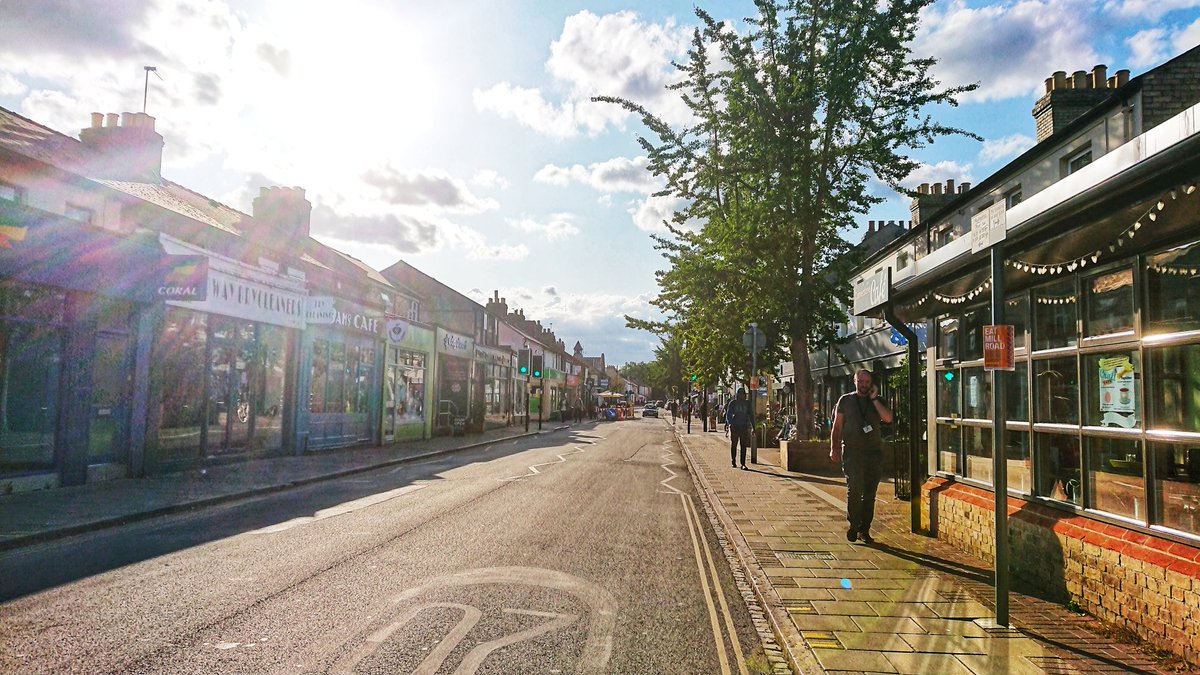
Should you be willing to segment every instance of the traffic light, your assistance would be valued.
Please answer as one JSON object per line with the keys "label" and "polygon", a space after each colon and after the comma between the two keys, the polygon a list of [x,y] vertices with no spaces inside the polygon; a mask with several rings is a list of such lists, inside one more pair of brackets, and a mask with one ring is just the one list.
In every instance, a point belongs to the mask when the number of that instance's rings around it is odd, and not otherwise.
{"label": "traffic light", "polygon": [[694,374],[691,377],[691,381],[696,382],[698,378],[698,376]]}
{"label": "traffic light", "polygon": [[530,367],[531,371],[531,376],[534,378],[542,378],[543,360],[543,354],[537,354],[535,355],[531,355],[531,363]]}
{"label": "traffic light", "polygon": [[530,361],[531,351],[528,349],[520,349],[518,357],[518,369],[520,375],[528,375],[530,371]]}

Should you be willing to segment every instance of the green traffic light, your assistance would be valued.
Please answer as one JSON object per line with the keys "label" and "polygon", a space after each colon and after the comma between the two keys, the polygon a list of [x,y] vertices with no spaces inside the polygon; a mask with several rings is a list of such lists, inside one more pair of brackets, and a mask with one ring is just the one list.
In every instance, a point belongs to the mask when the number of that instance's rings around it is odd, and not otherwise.
{"label": "green traffic light", "polygon": [[691,378],[692,381],[697,381],[698,377],[697,375],[692,375]]}
{"label": "green traffic light", "polygon": [[527,374],[529,370],[527,366],[521,366],[520,369],[520,374]]}
{"label": "green traffic light", "polygon": [[533,376],[533,377],[537,378],[541,378],[542,374],[540,370],[538,371],[534,371]]}

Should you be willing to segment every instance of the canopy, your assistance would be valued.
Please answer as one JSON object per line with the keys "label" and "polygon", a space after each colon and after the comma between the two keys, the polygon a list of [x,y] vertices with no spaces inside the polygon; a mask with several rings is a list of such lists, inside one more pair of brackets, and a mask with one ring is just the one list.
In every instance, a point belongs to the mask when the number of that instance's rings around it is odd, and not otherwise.
{"label": "canopy", "polygon": [[623,399],[627,396],[625,394],[621,394],[616,392],[607,391],[597,394],[598,397],[603,398],[618,398]]}

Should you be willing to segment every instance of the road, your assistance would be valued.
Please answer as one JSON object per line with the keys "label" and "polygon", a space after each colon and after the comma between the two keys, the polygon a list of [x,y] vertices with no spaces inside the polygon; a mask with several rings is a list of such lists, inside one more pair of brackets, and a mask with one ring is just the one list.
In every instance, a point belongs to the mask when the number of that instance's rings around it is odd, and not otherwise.
{"label": "road", "polygon": [[758,640],[666,420],[636,419],[526,438],[212,508],[8,552],[0,564],[6,594],[24,594],[0,606],[0,672],[241,673],[753,673]]}

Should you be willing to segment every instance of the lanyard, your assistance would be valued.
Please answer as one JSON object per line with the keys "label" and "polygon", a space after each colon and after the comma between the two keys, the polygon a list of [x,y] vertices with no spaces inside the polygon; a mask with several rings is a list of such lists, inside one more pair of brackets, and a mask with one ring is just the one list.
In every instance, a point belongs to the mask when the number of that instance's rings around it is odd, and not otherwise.
{"label": "lanyard", "polygon": [[856,393],[854,397],[859,410],[863,424],[868,424],[867,412],[871,406],[868,398],[868,407],[864,407],[861,398]]}

